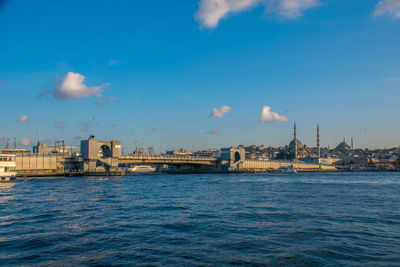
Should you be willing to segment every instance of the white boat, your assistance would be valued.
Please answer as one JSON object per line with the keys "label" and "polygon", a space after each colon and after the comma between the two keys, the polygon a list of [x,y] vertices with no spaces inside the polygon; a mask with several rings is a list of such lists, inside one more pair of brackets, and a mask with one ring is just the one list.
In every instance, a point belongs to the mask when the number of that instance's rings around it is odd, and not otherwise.
{"label": "white boat", "polygon": [[151,166],[145,165],[139,165],[137,166],[136,166],[132,168],[128,168],[127,171],[130,172],[155,172],[156,170],[157,169]]}
{"label": "white boat", "polygon": [[273,169],[269,170],[269,172],[274,173],[297,173],[297,171],[292,167],[294,166],[283,166],[277,169]]}
{"label": "white boat", "polygon": [[16,170],[16,166],[15,155],[5,154],[0,154],[0,182],[15,182],[17,174]]}

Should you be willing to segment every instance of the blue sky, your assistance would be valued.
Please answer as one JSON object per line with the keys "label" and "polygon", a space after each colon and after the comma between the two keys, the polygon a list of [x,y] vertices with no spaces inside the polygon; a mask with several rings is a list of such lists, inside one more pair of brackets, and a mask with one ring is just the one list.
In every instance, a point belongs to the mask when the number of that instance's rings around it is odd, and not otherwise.
{"label": "blue sky", "polygon": [[[344,137],[354,137],[356,147],[390,147],[399,145],[400,115],[400,0],[285,0],[117,1],[36,1],[8,0],[0,8],[0,88],[3,114],[0,118],[0,144],[4,145],[6,138],[16,137],[21,147],[26,147],[38,140],[50,142],[56,139],[65,139],[68,144],[77,144],[79,139],[94,134],[100,139],[121,139],[127,153],[135,147],[152,147],[163,150],[182,147],[190,150],[243,144],[286,145],[292,138],[293,122],[297,122],[299,138],[308,146],[315,146],[315,130],[317,122],[321,125],[321,141],[324,146],[335,146]],[[223,105],[230,109],[219,116],[210,116],[215,108],[218,112]]]}

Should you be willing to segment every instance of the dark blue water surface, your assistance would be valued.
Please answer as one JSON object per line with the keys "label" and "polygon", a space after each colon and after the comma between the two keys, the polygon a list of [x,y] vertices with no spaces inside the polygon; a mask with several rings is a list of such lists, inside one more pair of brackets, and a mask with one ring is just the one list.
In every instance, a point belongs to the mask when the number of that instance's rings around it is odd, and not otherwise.
{"label": "dark blue water surface", "polygon": [[89,177],[22,179],[13,184],[0,185],[0,265],[73,265],[203,265],[385,265],[400,266],[400,173],[371,173],[236,174],[176,175],[151,175],[129,176],[119,178]]}

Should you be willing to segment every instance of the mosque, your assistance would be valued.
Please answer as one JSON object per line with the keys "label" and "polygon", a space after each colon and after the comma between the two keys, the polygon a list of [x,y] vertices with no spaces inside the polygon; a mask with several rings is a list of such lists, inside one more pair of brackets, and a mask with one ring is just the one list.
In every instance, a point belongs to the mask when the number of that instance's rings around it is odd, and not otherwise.
{"label": "mosque", "polygon": [[[313,150],[314,149],[308,148],[305,144],[304,146],[298,138],[297,139],[297,134],[296,123],[294,123],[293,134],[294,136],[292,141],[287,145],[283,149],[278,156],[279,159],[291,160],[302,159],[306,158],[311,156],[318,157],[318,155],[313,155]],[[318,149],[317,149],[319,152],[319,126],[317,126],[317,143]]]}
{"label": "mosque", "polygon": [[346,153],[350,151],[352,148],[353,150],[353,138],[351,139],[351,143],[352,145],[351,146],[347,144],[345,138],[343,138],[343,141],[339,144],[338,144],[334,150],[338,151],[336,152]]}
{"label": "mosque", "polygon": [[[317,142],[317,148],[311,148],[304,145],[301,142],[297,137],[296,123],[294,123],[293,134],[293,140],[287,145],[283,149],[277,156],[278,159],[291,160],[298,160],[298,159],[316,162],[319,162],[321,157],[320,138],[319,124],[317,124],[316,134]],[[347,144],[344,137],[342,142],[336,146],[336,148],[332,151],[344,154],[349,153],[353,148],[353,138],[351,138],[351,146]]]}

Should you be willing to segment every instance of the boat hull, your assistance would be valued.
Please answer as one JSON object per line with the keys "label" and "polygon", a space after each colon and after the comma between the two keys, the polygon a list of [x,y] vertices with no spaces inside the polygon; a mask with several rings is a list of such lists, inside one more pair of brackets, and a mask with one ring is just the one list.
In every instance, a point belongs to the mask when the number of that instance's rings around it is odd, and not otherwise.
{"label": "boat hull", "polygon": [[16,181],[16,176],[0,176],[0,183],[11,183]]}
{"label": "boat hull", "polygon": [[143,173],[156,172],[156,169],[154,167],[148,166],[139,166],[135,167],[127,169],[127,172],[132,173]]}
{"label": "boat hull", "polygon": [[272,169],[268,171],[271,173],[297,173],[297,172],[293,167],[289,166],[283,166],[285,167],[281,167],[277,169]]}

